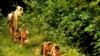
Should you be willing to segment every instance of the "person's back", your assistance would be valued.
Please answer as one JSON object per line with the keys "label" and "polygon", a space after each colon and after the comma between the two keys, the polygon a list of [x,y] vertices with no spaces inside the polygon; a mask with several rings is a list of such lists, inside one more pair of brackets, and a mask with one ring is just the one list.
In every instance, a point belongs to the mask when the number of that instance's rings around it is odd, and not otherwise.
{"label": "person's back", "polygon": [[51,50],[51,56],[60,56],[60,53],[59,46],[53,46]]}
{"label": "person's back", "polygon": [[46,42],[43,47],[43,56],[51,56],[51,52],[52,44],[51,42]]}
{"label": "person's back", "polygon": [[21,37],[23,38],[27,38],[27,36],[28,34],[26,29],[24,27],[21,31]]}
{"label": "person's back", "polygon": [[60,56],[60,53],[59,46],[55,46],[55,56]]}

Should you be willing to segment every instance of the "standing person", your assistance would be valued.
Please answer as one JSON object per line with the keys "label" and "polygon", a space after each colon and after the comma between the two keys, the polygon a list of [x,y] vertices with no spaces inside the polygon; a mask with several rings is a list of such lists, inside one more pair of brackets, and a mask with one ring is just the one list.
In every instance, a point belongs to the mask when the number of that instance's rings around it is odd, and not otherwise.
{"label": "standing person", "polygon": [[28,41],[28,34],[29,34],[26,28],[24,26],[21,31],[21,44],[24,46]]}
{"label": "standing person", "polygon": [[10,33],[12,36],[13,38],[14,28],[14,24],[13,26],[14,20],[14,12],[12,12],[8,14],[8,24]]}
{"label": "standing person", "polygon": [[17,28],[19,31],[19,23],[21,19],[21,17],[23,14],[23,8],[19,6],[16,6],[16,10],[11,12],[11,13],[8,14],[8,20],[9,30],[13,38],[14,38],[14,33],[15,35]]}

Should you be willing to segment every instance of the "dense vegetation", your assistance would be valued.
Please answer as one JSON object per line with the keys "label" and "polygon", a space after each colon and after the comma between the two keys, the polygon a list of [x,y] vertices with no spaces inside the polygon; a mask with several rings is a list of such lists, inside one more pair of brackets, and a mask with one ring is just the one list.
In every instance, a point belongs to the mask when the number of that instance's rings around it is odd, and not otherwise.
{"label": "dense vegetation", "polygon": [[[34,56],[32,55],[38,56],[34,54],[36,47],[40,49],[41,48],[41,44],[45,41],[50,41],[56,43],[60,46],[61,54],[61,56],[84,56],[82,55],[89,56],[100,56],[100,0],[23,0],[28,6],[27,5],[27,9],[22,17],[21,27],[22,26],[26,26],[29,31],[29,42],[25,48],[20,47],[11,41],[10,42],[10,37],[7,24],[7,18],[1,15],[0,18],[4,18],[2,19],[0,19],[0,55],[3,56]],[[40,56],[39,52],[38,55],[39,56]]]}

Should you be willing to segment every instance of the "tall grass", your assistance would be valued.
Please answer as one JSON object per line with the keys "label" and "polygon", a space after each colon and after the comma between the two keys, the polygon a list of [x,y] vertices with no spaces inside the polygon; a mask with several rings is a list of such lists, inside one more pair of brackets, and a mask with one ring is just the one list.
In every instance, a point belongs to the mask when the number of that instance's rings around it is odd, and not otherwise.
{"label": "tall grass", "polygon": [[[0,56],[41,56],[40,54],[41,46],[42,42],[43,44],[45,37],[46,39],[45,35],[41,34],[36,34],[30,37],[29,38],[30,42],[24,47],[20,46],[20,44],[16,44],[9,38],[12,38],[8,36],[11,36],[6,34],[4,35],[0,35]],[[81,55],[83,54],[79,53],[77,48],[71,48],[67,46],[62,46],[64,45],[59,44],[61,53],[61,56],[83,56]]]}
{"label": "tall grass", "polygon": [[[82,54],[78,52],[80,50],[76,48],[70,48],[72,47],[68,46],[67,45],[64,41],[63,43],[63,39],[65,42],[66,38],[65,40],[66,37],[63,36],[65,35],[61,33],[61,31],[48,28],[44,29],[41,28],[45,26],[43,26],[39,25],[42,27],[37,26],[37,27],[33,25],[33,26],[29,24],[27,25],[26,26],[29,32],[29,39],[28,37],[29,41],[28,44],[24,47],[23,47],[19,44],[14,43],[11,39],[11,37],[9,33],[7,23],[6,22],[8,21],[5,21],[5,18],[3,22],[0,21],[0,27],[3,27],[3,29],[0,29],[0,56],[42,56],[40,55],[41,47],[42,43],[45,41],[52,41],[53,43],[57,43],[60,47],[61,56],[82,56]],[[31,27],[28,27],[29,26]]]}

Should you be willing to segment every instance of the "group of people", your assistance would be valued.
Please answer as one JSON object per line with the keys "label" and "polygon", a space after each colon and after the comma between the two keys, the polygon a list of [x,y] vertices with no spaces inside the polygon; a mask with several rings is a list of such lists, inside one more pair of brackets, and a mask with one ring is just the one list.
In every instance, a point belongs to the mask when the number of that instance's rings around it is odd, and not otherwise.
{"label": "group of people", "polygon": [[42,56],[60,56],[60,49],[58,45],[56,44],[51,43],[53,42],[44,42],[42,46],[42,48],[41,52]]}
{"label": "group of people", "polygon": [[[19,26],[20,24],[19,23],[21,19],[21,17],[23,13],[23,8],[19,6],[17,6],[15,11],[12,11],[12,12],[8,14],[8,22],[9,30],[12,36],[12,40],[13,38],[14,42],[19,43],[17,42],[22,42],[20,43],[24,46],[28,41],[28,32],[26,28],[27,27],[22,27],[21,31],[20,29],[19,31]],[[60,53],[59,46],[50,42],[44,42],[42,46],[41,54],[44,56],[60,56]]]}
{"label": "group of people", "polygon": [[18,43],[20,41],[22,45],[25,45],[28,41],[27,36],[28,38],[28,32],[26,28],[25,27],[25,26],[21,28],[23,29],[19,30],[19,26],[20,24],[19,23],[21,19],[21,17],[23,13],[23,8],[19,6],[16,6],[16,10],[11,12],[11,13],[8,14],[8,22],[9,30],[12,36],[12,38],[14,41],[14,42]]}

